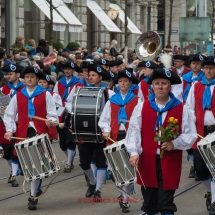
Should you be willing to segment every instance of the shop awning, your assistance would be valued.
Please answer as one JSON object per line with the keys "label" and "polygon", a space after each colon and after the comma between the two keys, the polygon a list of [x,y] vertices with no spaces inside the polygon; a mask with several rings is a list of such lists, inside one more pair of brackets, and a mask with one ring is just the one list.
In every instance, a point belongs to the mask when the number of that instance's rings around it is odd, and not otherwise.
{"label": "shop awning", "polygon": [[[138,34],[142,34],[142,33],[131,20],[127,17],[128,21],[128,25],[127,27],[131,33]],[[125,14],[123,10],[122,11],[121,7],[116,4],[114,4],[110,3],[110,8],[114,8],[118,10],[119,12],[119,18],[124,24],[125,22]]]}
{"label": "shop awning", "polygon": [[[65,31],[67,23],[54,9],[53,11],[53,30],[56,31]],[[50,18],[50,11],[49,4],[44,0],[32,0],[38,7],[47,17],[49,20]]]}
{"label": "shop awning", "polygon": [[68,22],[69,26],[69,32],[81,32],[83,31],[82,24],[72,12],[65,4],[62,0],[53,0],[53,4],[56,9],[63,18]]}
{"label": "shop awning", "polygon": [[87,0],[87,6],[92,12],[101,22],[106,28],[108,31],[112,32],[116,32],[121,33],[121,31],[115,24],[107,15],[103,10],[96,2],[91,0]]}

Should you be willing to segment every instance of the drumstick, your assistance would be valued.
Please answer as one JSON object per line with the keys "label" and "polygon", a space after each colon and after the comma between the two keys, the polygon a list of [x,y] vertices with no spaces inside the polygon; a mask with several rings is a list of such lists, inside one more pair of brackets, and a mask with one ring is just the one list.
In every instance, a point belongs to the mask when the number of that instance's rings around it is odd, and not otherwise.
{"label": "drumstick", "polygon": [[115,141],[109,137],[107,138],[114,143],[117,142]]}
{"label": "drumstick", "polygon": [[25,138],[17,137],[12,137],[9,139],[21,140],[25,140]]}
{"label": "drumstick", "polygon": [[198,134],[197,135],[197,136],[204,140],[209,141],[206,139],[202,136]]}
{"label": "drumstick", "polygon": [[[69,127],[64,125],[64,123],[53,122],[53,124],[60,126],[58,127],[62,129],[65,128],[72,129],[70,128]],[[38,120],[44,121],[48,120],[47,119],[36,116],[30,116],[30,115],[28,116]]]}

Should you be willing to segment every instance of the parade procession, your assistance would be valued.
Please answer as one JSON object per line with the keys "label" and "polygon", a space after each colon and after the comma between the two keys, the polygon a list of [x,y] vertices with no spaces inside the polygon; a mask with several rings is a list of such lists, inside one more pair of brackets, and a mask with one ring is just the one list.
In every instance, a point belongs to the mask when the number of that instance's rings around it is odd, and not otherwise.
{"label": "parade procession", "polygon": [[[67,47],[58,52],[54,48],[50,53],[41,45],[47,42],[41,39],[39,47],[28,50],[18,50],[18,43],[23,44],[24,37],[16,37],[16,43],[10,47],[13,54],[7,56],[5,48],[0,48],[1,67],[0,72],[0,158],[1,174],[0,183],[2,188],[0,203],[7,205],[7,211],[0,214],[106,214],[167,215],[197,214],[195,210],[204,214],[215,215],[215,96],[214,92],[215,80],[215,58],[205,53],[198,53],[186,55],[173,52],[172,46],[168,46],[161,50],[159,35],[151,30],[140,35],[141,44],[128,51],[128,62],[125,61],[124,50],[117,50],[117,40],[112,40],[109,50],[94,46],[92,52],[80,48],[73,53]],[[190,198],[184,199],[182,204],[177,197],[187,192],[194,192]],[[194,185],[188,188],[181,189],[181,183]],[[194,209],[188,213],[184,212],[189,205]],[[70,207],[71,213],[63,210]],[[31,40],[29,44],[36,42]],[[87,212],[93,209],[93,213]]]}

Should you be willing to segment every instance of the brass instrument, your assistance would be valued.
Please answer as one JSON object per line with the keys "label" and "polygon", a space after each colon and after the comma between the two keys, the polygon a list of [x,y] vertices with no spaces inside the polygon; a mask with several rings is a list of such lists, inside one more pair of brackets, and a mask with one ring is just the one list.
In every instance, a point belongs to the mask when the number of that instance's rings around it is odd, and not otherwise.
{"label": "brass instrument", "polygon": [[148,31],[144,33],[139,37],[139,38],[136,43],[135,51],[137,55],[140,60],[149,61],[155,60],[153,59],[159,54],[161,42],[159,35],[156,32],[152,31]]}

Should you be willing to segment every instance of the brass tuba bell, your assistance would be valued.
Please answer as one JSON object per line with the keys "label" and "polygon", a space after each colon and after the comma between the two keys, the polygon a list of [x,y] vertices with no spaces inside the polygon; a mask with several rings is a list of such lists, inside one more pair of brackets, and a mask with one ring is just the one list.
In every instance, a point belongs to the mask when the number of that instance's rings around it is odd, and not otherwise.
{"label": "brass tuba bell", "polygon": [[156,32],[152,31],[148,31],[144,33],[139,37],[139,38],[136,43],[135,51],[137,55],[140,60],[148,61],[152,61],[158,54],[160,50],[161,41],[159,36]]}

